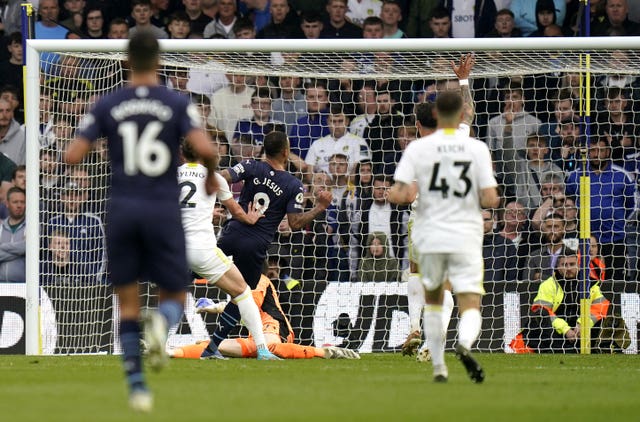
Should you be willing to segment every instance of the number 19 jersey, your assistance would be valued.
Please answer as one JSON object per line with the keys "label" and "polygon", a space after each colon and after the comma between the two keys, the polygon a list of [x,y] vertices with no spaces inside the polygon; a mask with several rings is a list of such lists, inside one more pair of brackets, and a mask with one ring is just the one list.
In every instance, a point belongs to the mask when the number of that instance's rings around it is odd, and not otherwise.
{"label": "number 19 jersey", "polygon": [[469,250],[478,250],[482,247],[483,225],[479,195],[481,190],[497,186],[493,171],[490,154],[486,144],[476,139],[463,135],[454,129],[441,129],[429,136],[421,138],[409,144],[399,163],[394,177],[396,181],[410,184],[416,180],[419,193],[415,220],[412,232],[412,240],[419,253],[457,253]]}

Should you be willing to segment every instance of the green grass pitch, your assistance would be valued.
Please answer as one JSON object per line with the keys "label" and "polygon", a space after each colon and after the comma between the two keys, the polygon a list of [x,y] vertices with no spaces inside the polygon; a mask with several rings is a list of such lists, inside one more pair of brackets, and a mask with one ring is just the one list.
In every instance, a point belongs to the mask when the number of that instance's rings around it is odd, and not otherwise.
{"label": "green grass pitch", "polygon": [[450,376],[448,384],[434,384],[431,380],[431,366],[397,354],[364,355],[360,361],[315,359],[266,362],[243,359],[217,361],[175,360],[161,373],[148,373],[147,378],[155,396],[155,410],[149,415],[134,414],[126,407],[126,392],[119,356],[50,357],[0,356],[0,421],[73,421],[165,421],[180,422],[203,421],[562,421],[640,421],[640,356],[618,355],[543,355],[527,356],[477,354],[488,375],[483,385],[471,384],[461,366],[452,355],[447,355]]}

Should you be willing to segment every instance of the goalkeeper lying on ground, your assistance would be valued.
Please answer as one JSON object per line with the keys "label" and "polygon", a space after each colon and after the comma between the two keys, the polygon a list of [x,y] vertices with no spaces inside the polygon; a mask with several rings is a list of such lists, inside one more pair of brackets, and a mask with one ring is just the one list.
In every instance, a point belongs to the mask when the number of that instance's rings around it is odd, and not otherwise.
{"label": "goalkeeper lying on ground", "polygon": [[[328,359],[360,359],[358,352],[347,349],[335,347],[325,347],[321,348],[310,346],[304,346],[293,343],[294,335],[291,325],[281,308],[275,287],[266,276],[262,275],[257,287],[253,292],[254,299],[260,310],[266,342],[269,350],[280,358],[289,359],[301,359],[318,357]],[[222,341],[218,348],[222,355],[230,357],[255,358],[257,351],[255,343],[251,337],[246,338],[226,339]],[[183,358],[200,359],[203,350],[207,347],[210,340],[205,340],[194,344],[169,350],[169,355],[174,358]],[[222,309],[209,299],[201,298],[195,303],[199,313],[220,313]]]}

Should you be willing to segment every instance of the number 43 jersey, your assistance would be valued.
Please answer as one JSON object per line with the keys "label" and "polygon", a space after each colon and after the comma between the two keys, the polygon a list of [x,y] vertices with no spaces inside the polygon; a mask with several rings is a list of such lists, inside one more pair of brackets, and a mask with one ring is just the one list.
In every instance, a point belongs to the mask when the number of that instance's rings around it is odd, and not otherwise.
{"label": "number 43 jersey", "polygon": [[399,163],[394,177],[396,181],[408,184],[417,181],[419,194],[414,224],[412,232],[412,240],[417,250],[422,253],[463,253],[468,250],[478,250],[482,247],[483,225],[479,195],[481,190],[497,186],[495,179],[489,150],[483,142],[465,135],[453,129],[440,129],[431,135],[411,142],[404,153]]}
{"label": "number 43 jersey", "polygon": [[202,123],[198,111],[189,98],[162,86],[137,86],[120,89],[99,99],[92,110],[82,119],[77,134],[93,142],[106,136],[112,165],[112,197],[136,198],[176,202],[178,195],[178,188],[176,180],[180,140],[193,129],[201,128]]}
{"label": "number 43 jersey", "polygon": [[187,249],[205,249],[214,251],[217,245],[212,219],[216,200],[225,201],[233,197],[228,184],[222,176],[216,173],[215,175],[219,188],[217,192],[211,195],[206,194],[205,183],[208,171],[206,167],[197,163],[185,163],[178,168],[178,179],[180,194],[179,199]]}

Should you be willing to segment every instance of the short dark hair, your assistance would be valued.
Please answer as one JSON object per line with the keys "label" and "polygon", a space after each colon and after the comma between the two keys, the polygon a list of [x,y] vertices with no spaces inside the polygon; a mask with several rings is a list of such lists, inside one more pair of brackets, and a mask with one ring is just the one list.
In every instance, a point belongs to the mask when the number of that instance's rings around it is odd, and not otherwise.
{"label": "short dark hair", "polygon": [[12,85],[8,84],[7,85],[3,85],[0,89],[0,94],[6,93],[10,93],[14,95],[17,98],[19,98],[19,92],[18,88]]}
{"label": "short dark hair", "polygon": [[378,174],[373,177],[373,182],[377,182],[375,181],[386,183],[392,184],[392,179],[390,176],[383,174]]}
{"label": "short dark hair", "polygon": [[135,33],[130,39],[128,46],[128,59],[131,69],[135,71],[150,71],[155,69],[158,63],[160,50],[158,41],[151,31],[141,30]]}
{"label": "short dark hair", "polygon": [[6,194],[6,199],[8,202],[12,194],[17,193],[21,193],[26,196],[26,192],[22,188],[15,186],[11,186],[13,187],[9,188]]}
{"label": "short dark hair", "polygon": [[126,25],[128,29],[128,24],[124,18],[120,17],[115,17],[109,22],[108,27],[111,28],[112,26],[119,25]]}
{"label": "short dark hair", "polygon": [[334,103],[330,105],[329,114],[334,115],[338,114],[342,114],[347,115],[345,111],[345,104],[341,103]]}
{"label": "short dark hair", "polygon": [[450,18],[451,16],[450,12],[449,11],[446,7],[442,6],[436,6],[432,11],[430,17],[430,19],[441,19],[446,17]]}
{"label": "short dark hair", "polygon": [[22,44],[23,36],[22,38],[22,33],[19,31],[15,31],[9,35],[7,42],[9,45],[13,43],[20,44]]}
{"label": "short dark hair", "polygon": [[392,4],[398,6],[401,10],[403,9],[401,4],[400,1],[396,0],[383,0],[382,3],[384,5],[388,4]]}
{"label": "short dark hair", "polygon": [[18,172],[26,172],[26,165],[18,165],[12,172],[12,180],[14,180],[15,179]]}
{"label": "short dark hair", "polygon": [[578,256],[578,252],[575,249],[571,248],[565,246],[562,250],[560,256],[559,254],[559,258],[566,258],[575,256],[577,257]]}
{"label": "short dark hair", "polygon": [[168,25],[175,21],[184,22],[191,24],[191,20],[186,12],[182,10],[179,10],[174,12],[170,15],[168,19],[167,24]]}
{"label": "short dark hair", "polygon": [[254,23],[248,18],[244,17],[242,18],[238,18],[234,24],[232,28],[233,33],[236,34],[244,30],[255,30],[255,28]]}
{"label": "short dark hair", "polygon": [[316,88],[322,88],[326,91],[328,90],[327,85],[328,87],[328,84],[326,80],[322,79],[311,79],[310,81],[305,84],[305,89]]}
{"label": "short dark hair", "polygon": [[314,22],[318,22],[322,23],[323,21],[322,17],[319,13],[312,11],[307,11],[302,13],[301,18],[301,23],[304,22],[312,23]]}
{"label": "short dark hair", "polygon": [[271,92],[269,88],[262,86],[264,87],[258,87],[254,92],[251,97],[252,102],[254,98],[262,98],[271,99]]}
{"label": "short dark hair", "polygon": [[618,87],[609,87],[607,90],[607,100],[610,100],[615,99],[618,97],[622,97],[626,99],[628,98],[624,90]]}
{"label": "short dark hair", "polygon": [[462,98],[460,94],[454,91],[446,91],[439,94],[436,99],[436,108],[438,115],[446,118],[453,117],[457,113],[461,111],[463,106],[463,102]]}
{"label": "short dark hair", "polygon": [[211,105],[211,100],[209,96],[204,94],[198,93],[191,93],[191,99],[194,104],[199,105]]}
{"label": "short dark hair", "polygon": [[546,147],[547,146],[549,145],[549,141],[545,135],[538,133],[533,133],[529,135],[528,135],[526,139],[526,144],[528,144],[530,140],[535,140],[537,144],[541,142],[544,143]]}
{"label": "short dark hair", "polygon": [[265,135],[263,144],[264,152],[267,157],[275,157],[281,153],[289,148],[289,142],[286,134],[282,132],[278,131],[273,131]]}
{"label": "short dark hair", "polygon": [[363,29],[367,26],[373,26],[378,25],[383,28],[384,24],[381,18],[377,16],[367,16],[369,17],[365,18],[362,24]]}
{"label": "short dark hair", "polygon": [[507,8],[503,8],[496,12],[496,17],[504,15],[507,15],[514,19],[515,17],[514,13],[509,9]]}
{"label": "short dark hair", "polygon": [[131,3],[131,8],[133,9],[135,6],[140,5],[147,6],[151,7],[151,0],[132,0]]}
{"label": "short dark hair", "polygon": [[434,114],[434,108],[432,103],[427,102],[417,104],[415,111],[416,117],[416,121],[420,123],[423,127],[428,128],[437,128],[437,120]]}

